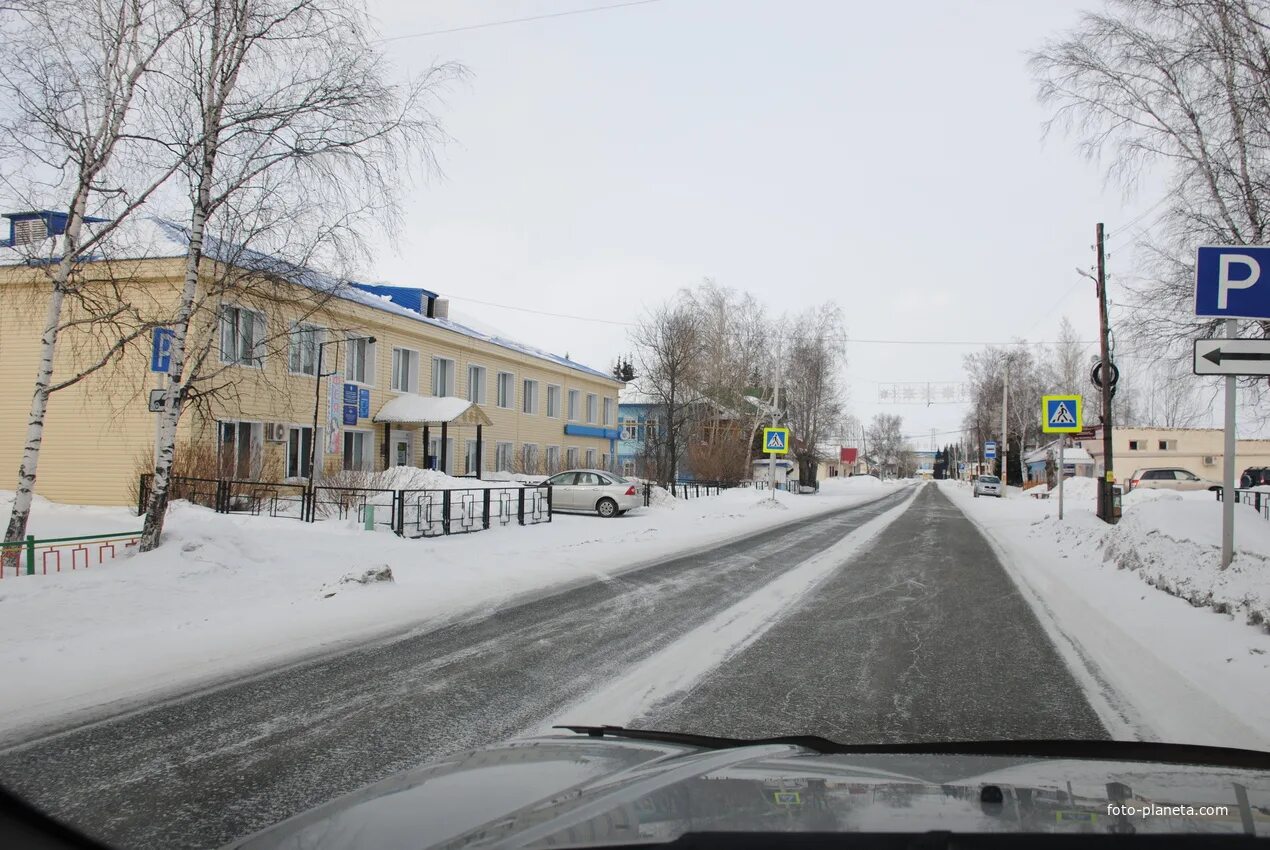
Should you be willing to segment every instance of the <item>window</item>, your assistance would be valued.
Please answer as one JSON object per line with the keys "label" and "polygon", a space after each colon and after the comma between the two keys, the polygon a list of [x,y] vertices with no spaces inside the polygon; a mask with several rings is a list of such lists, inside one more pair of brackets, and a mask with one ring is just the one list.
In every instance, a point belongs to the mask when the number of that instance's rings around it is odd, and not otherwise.
{"label": "window", "polygon": [[455,361],[447,358],[433,357],[432,362],[432,396],[453,396],[455,392]]}
{"label": "window", "polygon": [[419,364],[419,353],[413,350],[401,348],[392,348],[392,366],[391,389],[400,392],[418,393]]}
{"label": "window", "polygon": [[600,458],[600,468],[607,470],[609,469],[609,453],[601,453]]}
{"label": "window", "polygon": [[496,403],[499,408],[511,408],[513,402],[514,390],[514,377],[512,373],[500,372],[497,377],[497,394]]}
{"label": "window", "polygon": [[658,419],[654,417],[645,420],[645,439],[648,441],[652,441],[657,440],[659,424]]}
{"label": "window", "polygon": [[474,440],[468,440],[465,447],[464,470],[464,475],[477,474],[479,463],[477,452],[478,443]]}
{"label": "window", "polygon": [[622,476],[629,478],[635,475],[635,462],[631,460],[627,460],[622,462]]}
{"label": "window", "polygon": [[522,405],[522,412],[526,414],[536,414],[538,405],[538,382],[534,380],[526,379],[523,382]]}
{"label": "window", "polygon": [[264,314],[244,308],[228,305],[222,305],[220,317],[220,342],[222,362],[257,367],[263,366],[265,327]]}
{"label": "window", "polygon": [[443,446],[440,436],[434,435],[429,438],[428,450],[429,460],[426,466],[443,472],[447,474],[453,474],[454,468],[457,462],[455,450],[455,437],[447,437],[444,444],[445,453],[444,464],[442,460],[442,450]]}
{"label": "window", "polygon": [[565,463],[567,468],[575,468],[578,466],[579,450],[577,447],[570,447],[566,449],[566,459]]}
{"label": "window", "polygon": [[554,474],[560,470],[560,447],[556,446],[549,446],[546,450],[546,470],[547,474]]}
{"label": "window", "polygon": [[569,390],[568,395],[568,404],[567,417],[569,421],[577,421],[578,417],[578,410],[580,394],[579,390]]}
{"label": "window", "polygon": [[345,379],[351,382],[368,385],[373,385],[374,381],[375,357],[376,346],[368,337],[347,338],[346,345]]}
{"label": "window", "polygon": [[1131,440],[1129,443],[1129,450],[1133,451],[1136,450],[1145,450],[1145,441]]}
{"label": "window", "polygon": [[285,478],[308,478],[310,467],[310,459],[312,451],[312,427],[291,427],[288,432],[288,438],[286,446],[285,471]]}
{"label": "window", "polygon": [[590,448],[586,450],[586,460],[585,465],[589,468],[594,468],[596,461],[596,450]]}
{"label": "window", "polygon": [[523,473],[534,474],[538,472],[538,445],[525,443],[527,444],[522,444],[521,460]]}
{"label": "window", "polygon": [[1141,480],[1176,480],[1173,472],[1169,470],[1150,470],[1143,473]]}
{"label": "window", "polygon": [[637,432],[638,424],[635,418],[626,417],[622,421],[620,439],[625,440],[633,440],[637,439]]}
{"label": "window", "polygon": [[292,325],[289,340],[289,349],[288,368],[291,373],[316,376],[318,353],[322,335],[321,329],[315,326],[297,323]]}
{"label": "window", "polygon": [[496,471],[510,471],[512,464],[512,452],[513,444],[509,442],[500,442],[496,444],[495,463],[495,467]]}
{"label": "window", "polygon": [[594,394],[587,394],[586,399],[586,424],[594,424],[596,420],[597,406],[597,396]]}
{"label": "window", "polygon": [[223,421],[218,424],[218,450],[220,473],[223,477],[238,479],[253,479],[258,477],[261,463],[263,438],[263,423],[232,421]]}
{"label": "window", "polygon": [[1161,451],[1175,451],[1177,448],[1177,440],[1158,440],[1158,449]]}
{"label": "window", "polygon": [[467,400],[477,404],[485,404],[486,368],[479,366],[469,365],[467,372],[468,376],[468,389]]}
{"label": "window", "polygon": [[610,426],[613,422],[613,398],[606,397],[603,401],[603,426]]}
{"label": "window", "polygon": [[373,436],[370,432],[348,430],[344,432],[343,461],[343,470],[350,471],[371,470],[373,466]]}
{"label": "window", "polygon": [[1200,479],[1189,471],[1181,469],[1177,469],[1173,471],[1176,480],[1185,481],[1196,481]]}
{"label": "window", "polygon": [[15,219],[12,224],[13,230],[13,244],[22,245],[42,241],[47,237],[47,225],[43,217],[35,217],[24,219]]}
{"label": "window", "polygon": [[561,387],[557,385],[548,385],[547,389],[546,406],[546,416],[558,419],[560,415]]}

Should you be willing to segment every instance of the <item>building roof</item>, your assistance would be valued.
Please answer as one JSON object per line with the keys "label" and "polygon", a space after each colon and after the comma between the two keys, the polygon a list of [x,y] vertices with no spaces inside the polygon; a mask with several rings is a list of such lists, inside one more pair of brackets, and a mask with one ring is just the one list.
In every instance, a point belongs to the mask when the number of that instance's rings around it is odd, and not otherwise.
{"label": "building roof", "polygon": [[[1086,450],[1080,447],[1069,447],[1064,449],[1064,463],[1081,464],[1093,464],[1093,458]],[[1048,450],[1053,449],[1057,460],[1057,440],[1024,454],[1024,464],[1031,464],[1045,461]]]}
{"label": "building roof", "polygon": [[375,423],[412,424],[416,425],[450,423],[461,425],[492,425],[491,419],[470,400],[450,396],[440,397],[419,395],[412,393],[401,393],[385,403],[373,417]]}
{"label": "building roof", "polygon": [[[266,272],[286,279],[295,284],[330,293],[335,297],[418,321],[599,378],[618,383],[610,374],[504,336],[486,333],[449,319],[429,317],[420,312],[421,299],[404,294],[411,291],[435,297],[435,293],[418,287],[400,287],[383,284],[365,284],[341,278],[207,235],[204,244],[204,255],[213,260],[248,270]],[[89,262],[110,259],[151,259],[184,257],[189,243],[188,230],[182,225],[151,215],[137,215],[111,233],[84,261]],[[31,264],[56,258],[64,240],[60,235],[45,240],[38,246],[14,246],[0,243],[0,265]]]}
{"label": "building roof", "polygon": [[618,405],[656,404],[660,401],[642,390],[641,381],[637,378],[625,384],[618,394]]}

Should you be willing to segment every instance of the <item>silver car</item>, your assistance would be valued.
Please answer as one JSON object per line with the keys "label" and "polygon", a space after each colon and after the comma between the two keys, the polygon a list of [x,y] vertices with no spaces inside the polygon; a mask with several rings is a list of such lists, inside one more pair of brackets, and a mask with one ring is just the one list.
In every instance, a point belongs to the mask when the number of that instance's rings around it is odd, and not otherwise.
{"label": "silver car", "polygon": [[1146,468],[1136,470],[1130,478],[1127,490],[1140,489],[1164,489],[1182,491],[1207,490],[1221,490],[1221,484],[1198,476],[1185,468]]}
{"label": "silver car", "polygon": [[544,483],[552,486],[552,511],[568,511],[593,512],[606,518],[620,515],[633,508],[644,506],[643,498],[638,485],[614,473],[592,469],[567,470],[549,477]]}
{"label": "silver car", "polygon": [[981,475],[976,478],[973,487],[973,493],[974,497],[979,497],[980,495],[1001,497],[1002,491],[1000,478],[996,476],[986,475]]}

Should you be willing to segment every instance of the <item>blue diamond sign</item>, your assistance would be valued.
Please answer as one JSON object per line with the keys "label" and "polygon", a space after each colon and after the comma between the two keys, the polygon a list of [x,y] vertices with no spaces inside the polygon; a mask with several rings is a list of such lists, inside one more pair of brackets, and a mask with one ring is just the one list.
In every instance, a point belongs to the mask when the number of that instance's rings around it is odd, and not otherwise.
{"label": "blue diamond sign", "polygon": [[774,428],[770,427],[763,430],[763,452],[771,454],[785,454],[789,453],[790,433],[789,428],[778,427]]}

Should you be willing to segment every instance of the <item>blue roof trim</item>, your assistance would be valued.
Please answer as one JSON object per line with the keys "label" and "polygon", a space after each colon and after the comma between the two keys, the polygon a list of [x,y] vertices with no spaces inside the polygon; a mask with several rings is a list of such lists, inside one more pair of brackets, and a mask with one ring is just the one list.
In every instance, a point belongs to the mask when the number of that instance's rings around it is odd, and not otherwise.
{"label": "blue roof trim", "polygon": [[593,437],[597,437],[607,439],[617,439],[620,435],[620,430],[616,428],[607,428],[569,423],[564,426],[564,433],[567,435]]}
{"label": "blue roof trim", "polygon": [[425,298],[435,299],[440,296],[436,293],[422,288],[375,284],[354,283],[354,287],[375,295],[388,298],[394,303],[426,316]]}

